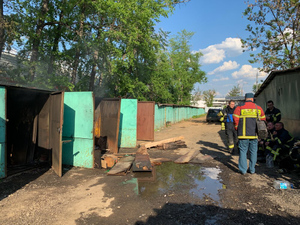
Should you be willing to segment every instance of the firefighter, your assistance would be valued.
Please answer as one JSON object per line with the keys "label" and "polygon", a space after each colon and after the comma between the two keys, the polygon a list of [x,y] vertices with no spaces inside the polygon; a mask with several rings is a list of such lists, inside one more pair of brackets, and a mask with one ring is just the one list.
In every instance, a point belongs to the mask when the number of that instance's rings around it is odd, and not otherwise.
{"label": "firefighter", "polygon": [[267,123],[268,137],[265,139],[261,139],[257,141],[259,141],[258,148],[258,161],[263,162],[265,162],[265,156],[266,158],[265,151],[265,143],[270,141],[275,139],[273,137],[274,130],[275,132],[275,127],[273,123],[274,122],[269,122]]}
{"label": "firefighter", "polygon": [[299,141],[295,141],[293,148],[289,151],[289,156],[280,161],[279,166],[280,169],[277,171],[280,173],[284,173],[297,170],[299,171],[300,167],[300,141],[298,140]]}
{"label": "firefighter", "polygon": [[[255,165],[257,161],[258,138],[256,130],[256,124],[257,116],[260,115],[261,120],[265,120],[265,116],[264,112],[261,107],[253,103],[254,99],[254,93],[245,93],[245,102],[242,106],[237,106],[234,112],[233,116],[235,128],[237,130],[239,142],[238,142],[240,154],[239,152],[239,161],[238,166],[239,170],[242,174],[246,174],[247,171],[252,174],[255,173]],[[247,155],[248,151],[250,152],[249,169],[247,170]]]}
{"label": "firefighter", "polygon": [[221,125],[221,130],[225,130],[226,135],[227,139],[228,147],[229,152],[234,155],[237,155],[238,153],[237,142],[238,144],[237,132],[234,127],[233,114],[234,111],[236,107],[235,106],[235,102],[232,100],[230,100],[226,108],[223,109],[220,113],[221,119],[220,117]]}
{"label": "firefighter", "polygon": [[285,129],[284,128],[284,124],[281,122],[279,122],[275,124],[275,128],[274,137],[273,135],[274,140],[271,140],[265,143],[266,147],[266,150],[268,150],[268,154],[272,156],[273,157],[273,161],[279,161],[285,157],[289,155],[290,150],[293,146],[295,141],[294,140],[293,136]]}
{"label": "firefighter", "polygon": [[273,122],[274,124],[278,122],[280,122],[281,118],[281,111],[277,108],[274,107],[274,104],[272,100],[269,100],[267,103],[267,110],[265,112],[267,122]]}

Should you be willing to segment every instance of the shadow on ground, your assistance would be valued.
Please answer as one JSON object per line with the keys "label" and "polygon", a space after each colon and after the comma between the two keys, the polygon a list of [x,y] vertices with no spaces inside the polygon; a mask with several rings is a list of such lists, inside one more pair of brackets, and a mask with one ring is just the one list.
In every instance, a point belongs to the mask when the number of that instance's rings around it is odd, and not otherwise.
{"label": "shadow on ground", "polygon": [[[206,224],[204,225],[221,224],[231,225],[238,224],[262,224],[266,225],[281,224],[300,224],[300,218],[292,217],[284,217],[277,215],[273,215],[271,216],[260,213],[253,213],[250,209],[238,210],[228,209],[217,206],[209,205],[200,205],[171,203],[167,203],[160,209],[154,209],[155,215],[153,216],[149,216],[146,220],[142,220],[131,223],[137,225],[157,225],[180,224]],[[104,218],[99,216],[95,214],[91,214],[88,216],[79,218],[75,221],[77,225],[86,224],[105,224],[109,218]],[[126,220],[125,221],[126,215],[123,222],[120,221],[116,224],[129,224]]]}
{"label": "shadow on ground", "polygon": [[289,217],[287,218],[275,215],[276,216],[269,216],[264,214],[258,213],[252,213],[245,210],[239,210],[225,209],[217,206],[207,205],[198,205],[184,204],[166,203],[162,209],[154,209],[157,215],[149,217],[146,222],[138,221],[134,224],[139,225],[145,225],[172,224],[265,224],[263,225],[272,224],[298,224],[300,221],[300,219],[295,217]]}
{"label": "shadow on ground", "polygon": [[42,168],[36,168],[32,170],[24,172],[5,178],[0,180],[0,201],[5,198],[12,194],[23,187],[27,184],[35,180],[41,176],[48,171],[50,167],[44,167]]}

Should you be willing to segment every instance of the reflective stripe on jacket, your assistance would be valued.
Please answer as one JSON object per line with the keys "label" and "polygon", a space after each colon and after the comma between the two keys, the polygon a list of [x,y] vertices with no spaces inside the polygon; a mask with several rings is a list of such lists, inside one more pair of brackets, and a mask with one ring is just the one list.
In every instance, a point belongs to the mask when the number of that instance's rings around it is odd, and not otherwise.
{"label": "reflective stripe on jacket", "polygon": [[237,129],[238,137],[240,139],[256,139],[257,137],[256,129],[257,111],[258,109],[258,113],[260,116],[261,120],[266,120],[264,112],[262,108],[254,103],[250,101],[245,101],[244,105],[238,106],[237,107],[234,112],[233,117],[234,121],[235,129]]}
{"label": "reflective stripe on jacket", "polygon": [[274,107],[272,111],[271,112],[268,108],[265,112],[265,115],[270,117],[270,120],[269,118],[268,122],[272,122],[275,123],[280,121],[281,119],[281,114],[280,110]]}

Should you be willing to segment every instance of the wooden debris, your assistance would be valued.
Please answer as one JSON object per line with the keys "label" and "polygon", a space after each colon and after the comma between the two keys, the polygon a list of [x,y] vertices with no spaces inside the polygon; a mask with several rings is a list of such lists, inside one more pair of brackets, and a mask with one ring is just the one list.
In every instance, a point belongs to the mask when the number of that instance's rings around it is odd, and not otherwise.
{"label": "wooden debris", "polygon": [[[94,168],[106,168],[106,167],[102,167],[101,163],[102,165],[101,154],[101,150],[97,149],[94,149]],[[105,162],[104,160],[103,162]],[[105,165],[106,166],[106,162]]]}
{"label": "wooden debris", "polygon": [[142,147],[149,148],[154,147],[165,144],[165,143],[169,143],[179,141],[184,139],[184,137],[182,136],[178,136],[180,137],[176,137],[163,140],[154,142],[142,143],[139,145]]}
{"label": "wooden debris", "polygon": [[133,161],[134,161],[134,157],[132,156],[128,156],[121,158],[115,165],[107,174],[108,175],[126,175],[129,170],[131,166]]}
{"label": "wooden debris", "polygon": [[199,150],[191,150],[185,154],[177,159],[178,160],[173,161],[176,163],[187,163],[193,158],[197,155],[199,154]]}
{"label": "wooden debris", "polygon": [[158,145],[157,148],[159,149],[168,150],[166,149],[171,150],[172,150],[180,148],[187,148],[187,146],[184,141],[178,140],[180,141],[171,142]]}
{"label": "wooden debris", "polygon": [[192,160],[189,161],[192,163],[204,163],[205,161],[209,161],[215,158],[214,156],[206,155],[205,155],[201,153],[199,153],[199,154],[195,156]]}
{"label": "wooden debris", "polygon": [[132,170],[133,172],[144,171],[152,171],[152,166],[151,164],[149,155],[147,149],[145,147],[141,147],[137,150],[136,154],[135,161],[134,161]]}
{"label": "wooden debris", "polygon": [[104,154],[101,158],[101,167],[104,168],[111,168],[117,163],[118,159],[118,157],[112,154]]}
{"label": "wooden debris", "polygon": [[173,161],[173,160],[166,158],[151,158],[150,161],[152,165],[160,165],[164,162],[168,162]]}

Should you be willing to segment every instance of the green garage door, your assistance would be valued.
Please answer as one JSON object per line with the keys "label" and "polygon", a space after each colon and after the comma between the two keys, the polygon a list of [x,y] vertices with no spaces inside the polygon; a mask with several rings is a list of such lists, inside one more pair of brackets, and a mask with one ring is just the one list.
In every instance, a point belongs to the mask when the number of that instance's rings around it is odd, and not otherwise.
{"label": "green garage door", "polygon": [[0,178],[2,178],[6,177],[6,153],[5,149],[6,135],[6,88],[0,86]]}
{"label": "green garage door", "polygon": [[93,160],[94,140],[93,128],[94,122],[94,98],[92,92],[64,92],[64,107],[63,140],[63,149],[62,156],[63,164],[81,167],[89,168],[93,168],[94,164]]}

